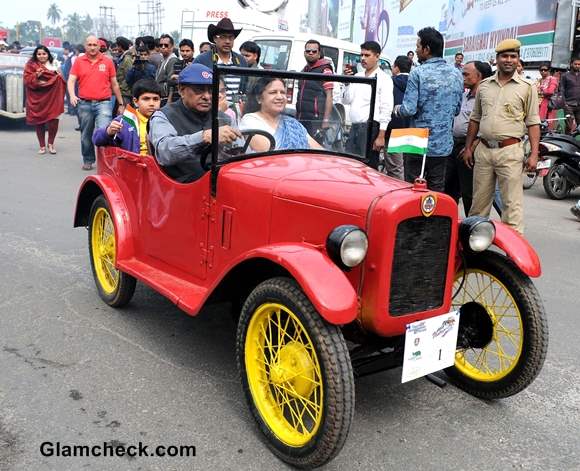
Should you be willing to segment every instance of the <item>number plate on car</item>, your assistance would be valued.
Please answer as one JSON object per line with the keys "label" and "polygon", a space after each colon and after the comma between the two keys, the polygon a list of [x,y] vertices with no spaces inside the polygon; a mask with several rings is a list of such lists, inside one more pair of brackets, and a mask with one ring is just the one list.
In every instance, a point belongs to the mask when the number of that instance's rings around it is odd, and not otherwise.
{"label": "number plate on car", "polygon": [[536,169],[545,169],[550,168],[551,164],[551,159],[545,159],[547,160],[539,161],[537,164]]}
{"label": "number plate on car", "polygon": [[459,310],[442,315],[408,324],[406,328],[403,367],[401,383],[407,382],[453,365],[455,361],[459,319]]}

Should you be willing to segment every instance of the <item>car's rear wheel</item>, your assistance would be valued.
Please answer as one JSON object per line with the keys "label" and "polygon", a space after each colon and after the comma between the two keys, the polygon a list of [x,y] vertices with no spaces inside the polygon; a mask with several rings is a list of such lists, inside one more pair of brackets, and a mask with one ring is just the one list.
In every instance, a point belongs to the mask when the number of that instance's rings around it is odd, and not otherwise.
{"label": "car's rear wheel", "polygon": [[286,278],[273,278],[262,283],[254,289],[243,306],[237,330],[237,360],[244,391],[251,410],[271,449],[283,460],[297,467],[310,468],[320,466],[335,457],[342,448],[348,434],[354,410],[354,379],[346,343],[339,328],[324,321],[316,311],[304,293],[294,281]]}
{"label": "car's rear wheel", "polygon": [[127,304],[133,296],[136,284],[135,278],[116,269],[116,240],[115,227],[111,216],[111,212],[105,197],[101,195],[93,203],[90,214],[88,239],[91,267],[99,295],[107,304],[113,307],[121,307]]}
{"label": "car's rear wheel", "polygon": [[548,328],[543,305],[539,294],[530,279],[505,257],[496,253],[489,251],[467,258],[467,270],[457,273],[454,290],[458,291],[452,302],[453,309],[460,309],[460,317],[457,354],[454,366],[445,371],[460,388],[480,398],[491,399],[503,398],[518,393],[527,387],[539,374],[546,355],[548,342]]}

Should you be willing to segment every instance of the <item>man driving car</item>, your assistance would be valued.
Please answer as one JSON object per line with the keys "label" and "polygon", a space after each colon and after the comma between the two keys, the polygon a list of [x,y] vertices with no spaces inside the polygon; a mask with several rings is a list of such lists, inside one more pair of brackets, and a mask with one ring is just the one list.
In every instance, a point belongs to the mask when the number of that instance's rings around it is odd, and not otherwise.
{"label": "man driving car", "polygon": [[[153,114],[150,120],[149,138],[153,146],[155,157],[168,175],[180,182],[189,182],[199,179],[205,172],[201,163],[202,157],[209,152],[212,136],[211,126],[212,118],[211,112],[212,84],[213,75],[211,69],[201,64],[192,64],[186,68],[179,74],[178,85],[181,97],[178,101],[168,104]],[[218,140],[220,144],[231,144],[241,136],[240,131],[229,126],[230,120],[224,113],[218,111],[220,123]]]}

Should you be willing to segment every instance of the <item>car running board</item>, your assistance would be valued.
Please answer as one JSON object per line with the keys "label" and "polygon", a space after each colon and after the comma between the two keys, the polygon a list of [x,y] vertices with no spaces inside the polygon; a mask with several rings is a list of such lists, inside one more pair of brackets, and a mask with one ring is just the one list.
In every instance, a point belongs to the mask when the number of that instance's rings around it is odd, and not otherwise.
{"label": "car running board", "polygon": [[118,268],[122,271],[134,277],[152,288],[167,298],[175,304],[181,309],[192,316],[198,314],[203,304],[207,297],[208,290],[200,285],[187,281],[180,277],[174,276],[164,271],[138,260],[133,258],[119,261],[118,262]]}

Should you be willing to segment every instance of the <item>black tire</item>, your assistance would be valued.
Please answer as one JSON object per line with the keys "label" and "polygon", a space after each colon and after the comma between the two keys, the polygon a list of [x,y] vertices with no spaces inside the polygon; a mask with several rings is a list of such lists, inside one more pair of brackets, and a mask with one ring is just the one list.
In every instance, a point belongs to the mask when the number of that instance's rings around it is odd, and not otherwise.
{"label": "black tire", "polygon": [[[309,469],[323,465],[334,458],[342,448],[349,431],[354,411],[354,379],[347,346],[340,329],[325,322],[314,308],[297,283],[290,279],[281,277],[267,280],[256,287],[249,296],[244,304],[238,325],[236,350],[238,367],[244,392],[250,409],[269,447],[282,460],[296,467]],[[249,351],[254,344],[262,345],[261,340],[252,342],[254,327],[272,302],[293,313],[308,336],[309,346],[315,353],[314,358],[319,364],[321,394],[310,392],[307,400],[317,402],[316,397],[322,397],[318,418],[318,426],[304,444],[290,446],[281,439],[268,421],[275,421],[286,414],[292,400],[298,405],[298,400],[292,398],[280,407],[273,374],[280,363],[267,358],[266,347],[262,348],[264,363],[262,378],[249,379],[253,365],[262,361],[257,354],[254,361]],[[260,410],[260,394],[271,399],[268,403],[277,413],[264,418]],[[255,397],[250,387],[257,382],[267,383]],[[277,351],[276,358],[280,358],[284,349],[295,341],[290,341]],[[292,428],[293,424],[287,420],[282,422]],[[281,310],[280,316],[287,315],[287,311]],[[289,385],[295,376],[283,385]],[[293,390],[295,386],[287,386]]]}
{"label": "black tire", "polygon": [[[113,241],[115,238],[115,229],[112,220],[111,212],[107,201],[102,194],[93,201],[90,213],[88,232],[89,256],[91,264],[91,268],[99,296],[108,305],[114,307],[122,307],[129,303],[133,296],[136,286],[136,282],[135,278],[116,269],[110,269],[118,277],[118,281],[112,284],[112,289],[106,286],[107,281],[100,278],[103,276],[97,268],[97,264],[102,262],[95,260],[95,252],[93,249],[93,233],[97,230],[96,225],[96,219],[102,217],[108,217],[111,223]],[[116,240],[114,252],[112,255],[113,259],[113,266],[116,259]]]}
{"label": "black tire", "polygon": [[[521,391],[531,384],[540,372],[546,356],[548,344],[548,327],[544,307],[539,294],[529,277],[524,274],[506,257],[495,252],[487,251],[483,253],[467,257],[467,276],[460,291],[456,295],[453,302],[453,309],[461,307],[458,341],[458,352],[455,365],[445,370],[447,374],[458,387],[475,396],[484,399],[498,399],[513,395]],[[494,309],[485,310],[486,278],[495,278],[498,282],[490,286]],[[513,358],[499,346],[498,339],[510,337],[515,352]],[[488,354],[497,359],[499,370],[487,364]],[[506,334],[509,329],[508,322],[518,326],[518,335]],[[472,279],[477,282],[479,293],[474,297],[475,290],[467,288]],[[507,302],[514,305],[514,315],[508,315]],[[459,272],[456,284],[460,284],[463,277]],[[494,351],[504,355],[505,369],[499,354]],[[469,359],[477,356],[474,367]],[[480,359],[486,364],[478,367]]]}
{"label": "black tire", "polygon": [[537,180],[538,176],[539,175],[535,172],[532,173],[524,172],[523,177],[523,189],[525,190],[529,189],[534,185]]}
{"label": "black tire", "polygon": [[566,178],[562,174],[562,165],[557,161],[550,169],[547,175],[543,177],[543,186],[545,191],[549,198],[559,200],[566,198],[571,191],[572,187]]}

